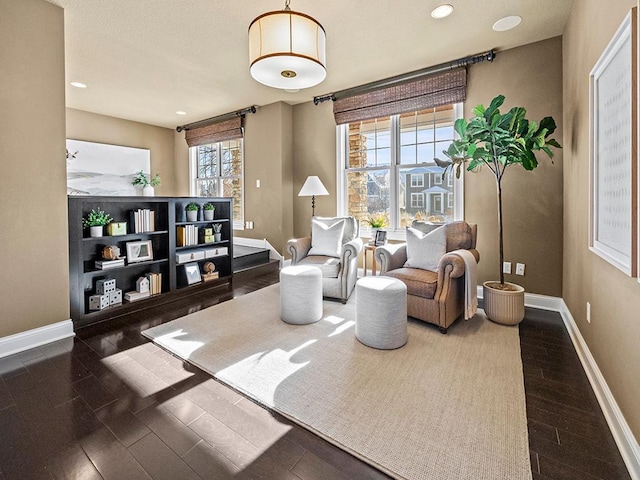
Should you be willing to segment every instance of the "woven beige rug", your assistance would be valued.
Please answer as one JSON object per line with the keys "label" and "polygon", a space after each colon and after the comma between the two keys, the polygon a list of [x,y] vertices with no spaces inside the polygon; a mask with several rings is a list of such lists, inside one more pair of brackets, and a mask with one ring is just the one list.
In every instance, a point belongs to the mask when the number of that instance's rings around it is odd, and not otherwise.
{"label": "woven beige rug", "polygon": [[302,425],[392,476],[399,479],[504,480],[531,479],[522,370],[518,329],[491,323],[481,312],[470,321],[457,321],[444,336],[437,329],[416,321],[409,321],[409,343],[398,350],[384,351],[368,348],[357,341],[354,334],[354,297],[346,304],[324,301],[324,317],[318,323],[301,326],[287,325],[279,319],[279,285],[274,285],[142,332],[156,343],[210,373],[223,382]]}

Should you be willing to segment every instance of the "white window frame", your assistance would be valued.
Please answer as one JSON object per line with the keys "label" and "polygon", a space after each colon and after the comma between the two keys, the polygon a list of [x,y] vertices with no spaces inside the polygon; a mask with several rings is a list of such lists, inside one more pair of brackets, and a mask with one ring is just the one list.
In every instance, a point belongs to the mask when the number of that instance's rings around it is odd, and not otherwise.
{"label": "white window frame", "polygon": [[[424,175],[422,174],[411,174],[411,180],[410,180],[412,189],[413,188],[422,187],[424,186]],[[417,180],[414,184],[414,179]]]}
{"label": "white window frame", "polygon": [[443,181],[443,174],[439,173],[435,173],[434,175],[433,173],[434,185],[442,185]]}
{"label": "white window frame", "polygon": [[[189,185],[190,196],[195,197],[197,196],[198,168],[197,147],[189,147],[189,169],[190,187]],[[241,163],[242,173],[241,177],[242,183],[242,192],[241,211],[242,219],[233,219],[233,230],[244,230],[245,204],[245,177],[244,154],[244,138],[241,141]],[[222,192],[222,182],[224,179],[233,178],[233,177],[218,175],[214,177],[210,177],[210,179],[215,179],[218,183],[218,192]],[[218,172],[221,173],[221,149],[220,142],[218,142]],[[233,204],[231,207],[231,213],[233,216]]]}
{"label": "white window frame", "polygon": [[[411,193],[411,208],[424,208],[425,206],[424,195],[421,193]],[[416,203],[419,203],[419,205],[416,205]],[[416,200],[420,201],[416,202]]]}
{"label": "white window frame", "polygon": [[[336,211],[338,216],[348,215],[347,206],[347,185],[346,164],[348,156],[348,124],[341,124],[336,127],[336,176],[337,180],[336,191]],[[392,199],[397,197],[399,170],[408,166],[399,164],[399,151],[400,147],[397,137],[399,116],[391,116],[391,141],[392,147],[391,151],[390,182],[390,194]],[[455,178],[455,171],[449,171],[447,175],[452,178],[454,197],[454,220],[464,220],[464,169],[459,178]],[[395,240],[406,240],[406,230],[402,228],[388,232],[388,239]],[[453,121],[463,117],[463,103],[458,103],[453,105]],[[390,215],[391,224],[396,225],[396,209],[391,209]],[[454,132],[455,138],[460,137]]]}

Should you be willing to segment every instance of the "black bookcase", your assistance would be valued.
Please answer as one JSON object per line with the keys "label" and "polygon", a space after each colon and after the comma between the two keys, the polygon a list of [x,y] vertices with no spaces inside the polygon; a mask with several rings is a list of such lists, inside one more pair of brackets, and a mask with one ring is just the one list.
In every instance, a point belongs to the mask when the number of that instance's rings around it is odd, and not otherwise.
{"label": "black bookcase", "polygon": [[[230,283],[232,278],[233,232],[231,216],[232,199],[219,197],[142,197],[68,196],[70,284],[70,305],[71,317],[76,328],[111,319],[127,313],[174,300],[189,294]],[[128,263],[128,258],[125,265],[102,270],[95,267],[95,262],[102,259],[103,247],[112,245],[117,246],[123,256],[127,253],[126,243],[137,241],[151,241],[154,259],[136,263]],[[192,261],[197,263],[201,272],[205,262],[215,263],[219,278],[204,282],[189,284],[186,277],[184,264],[177,263],[176,255],[213,249],[223,252],[225,247],[227,253]],[[109,236],[105,226],[103,237],[90,237],[88,228],[83,228],[82,221],[92,209],[100,208],[111,215],[115,222],[127,222],[126,234]],[[199,235],[197,245],[177,247],[177,226],[192,224],[202,230],[211,227],[214,222],[222,225],[222,239],[218,242],[204,243],[203,236]],[[96,293],[97,281],[115,279],[116,285],[123,293],[123,302],[101,310],[89,310],[89,298]],[[125,293],[136,289],[136,280],[148,273],[162,273],[161,293],[131,303],[124,300]],[[132,212],[145,208],[154,212],[154,230],[135,234]],[[187,222],[184,206],[195,201],[200,207],[197,222]],[[204,221],[202,207],[207,202],[214,203],[214,221]]]}

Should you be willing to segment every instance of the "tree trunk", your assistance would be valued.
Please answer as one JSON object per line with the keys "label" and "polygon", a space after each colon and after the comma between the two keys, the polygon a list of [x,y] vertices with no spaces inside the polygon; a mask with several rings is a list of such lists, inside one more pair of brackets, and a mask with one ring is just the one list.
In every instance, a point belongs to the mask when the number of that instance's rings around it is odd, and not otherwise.
{"label": "tree trunk", "polygon": [[500,282],[503,286],[505,282],[504,277],[503,265],[504,261],[503,238],[503,223],[502,216],[503,218],[502,204],[501,178],[497,178],[498,207],[499,238],[499,262]]}

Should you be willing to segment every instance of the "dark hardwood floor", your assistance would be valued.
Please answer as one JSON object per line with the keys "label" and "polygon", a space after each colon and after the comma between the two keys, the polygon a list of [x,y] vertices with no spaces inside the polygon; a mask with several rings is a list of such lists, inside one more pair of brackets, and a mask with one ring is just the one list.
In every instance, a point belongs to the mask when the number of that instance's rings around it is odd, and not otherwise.
{"label": "dark hardwood floor", "polygon": [[[0,359],[0,480],[55,479],[266,479],[316,480],[384,479],[389,477],[276,414],[272,414],[188,364],[163,351],[140,334],[142,330],[263,287],[278,281],[278,272],[234,282],[233,288],[222,287],[214,293],[194,295],[179,301],[78,331],[75,337]],[[525,381],[531,460],[535,479],[629,479],[627,473],[559,315],[547,312],[528,311],[520,332]]]}

